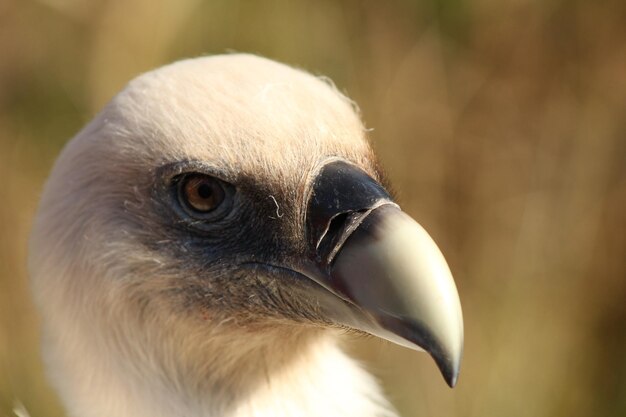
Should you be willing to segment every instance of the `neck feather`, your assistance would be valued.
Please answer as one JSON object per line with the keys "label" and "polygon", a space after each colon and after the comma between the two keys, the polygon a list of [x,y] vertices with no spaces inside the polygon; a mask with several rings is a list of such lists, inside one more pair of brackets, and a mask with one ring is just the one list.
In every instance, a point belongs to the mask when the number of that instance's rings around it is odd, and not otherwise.
{"label": "neck feather", "polygon": [[[162,417],[183,416],[187,417],[312,416],[395,416],[374,379],[342,351],[333,333],[317,329],[269,328],[262,332],[234,330],[219,326],[210,340],[187,337],[156,350],[148,333],[144,337],[124,340],[140,340],[134,347],[121,343],[111,347],[112,335],[89,339],[72,337],[71,332],[64,331],[62,339],[48,339],[46,355],[54,384],[58,387],[71,415],[77,417]],[[182,328],[181,334],[193,334]]]}

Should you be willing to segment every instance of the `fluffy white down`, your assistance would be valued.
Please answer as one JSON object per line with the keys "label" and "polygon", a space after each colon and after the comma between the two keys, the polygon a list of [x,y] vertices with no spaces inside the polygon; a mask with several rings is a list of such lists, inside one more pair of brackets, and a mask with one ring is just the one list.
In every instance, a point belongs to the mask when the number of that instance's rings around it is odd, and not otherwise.
{"label": "fluffy white down", "polygon": [[[191,158],[252,173],[261,165],[287,185],[296,187],[311,174],[302,168],[314,165],[312,159],[334,154],[351,159],[375,176],[362,125],[351,103],[331,86],[303,72],[248,54],[186,60],[144,75],[134,81],[104,109],[102,113],[69,143],[55,166],[45,190],[31,240],[30,267],[35,298],[43,318],[44,354],[49,374],[72,417],[165,417],[340,416],[378,417],[395,415],[372,377],[342,351],[333,330],[304,329],[296,342],[288,325],[258,339],[237,333],[236,327],[221,323],[179,323],[156,309],[140,321],[130,301],[170,283],[165,259],[155,259],[132,242],[132,230],[114,227],[122,213],[113,212],[108,203],[130,188],[129,195],[120,197],[139,206],[131,187],[113,189],[115,185],[131,183],[143,169],[149,169],[161,161]],[[254,373],[255,383],[246,387],[246,379]],[[236,114],[222,104],[238,109]]]}

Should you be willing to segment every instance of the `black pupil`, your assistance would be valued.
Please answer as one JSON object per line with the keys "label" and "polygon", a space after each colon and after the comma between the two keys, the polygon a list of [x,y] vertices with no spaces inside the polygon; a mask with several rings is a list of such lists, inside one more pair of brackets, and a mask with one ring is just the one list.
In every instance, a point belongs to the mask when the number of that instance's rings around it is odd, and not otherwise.
{"label": "black pupil", "polygon": [[205,183],[198,185],[197,191],[199,196],[203,199],[208,199],[212,197],[213,193],[213,189],[210,184]]}

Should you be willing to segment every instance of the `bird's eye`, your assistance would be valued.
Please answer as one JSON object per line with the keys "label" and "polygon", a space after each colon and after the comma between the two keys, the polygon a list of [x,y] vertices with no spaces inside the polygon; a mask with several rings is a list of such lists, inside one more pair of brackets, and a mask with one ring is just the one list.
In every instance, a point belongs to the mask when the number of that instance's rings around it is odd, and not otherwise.
{"label": "bird's eye", "polygon": [[208,213],[216,209],[225,200],[225,192],[223,187],[221,181],[208,175],[195,173],[187,175],[180,181],[178,189],[178,197],[182,205],[192,212],[203,213]]}

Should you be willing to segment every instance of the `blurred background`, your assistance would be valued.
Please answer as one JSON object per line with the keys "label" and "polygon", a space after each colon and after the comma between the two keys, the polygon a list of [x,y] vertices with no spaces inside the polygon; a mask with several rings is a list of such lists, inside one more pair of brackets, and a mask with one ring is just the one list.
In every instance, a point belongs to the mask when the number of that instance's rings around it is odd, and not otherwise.
{"label": "blurred background", "polygon": [[50,166],[63,146],[127,81],[142,72],[180,58],[234,51],[257,53],[332,78],[339,88],[359,104],[373,143],[405,208],[431,232],[446,254],[459,287],[466,321],[465,357],[459,384],[453,391],[446,386],[430,358],[374,339],[349,341],[348,346],[382,382],[393,403],[404,416],[626,416],[626,1],[499,0],[287,1],[117,0],[0,0],[0,417],[10,416],[17,400],[35,417],[64,415],[58,399],[46,381],[39,357],[38,320],[29,296],[26,266],[27,239],[35,207]]}

